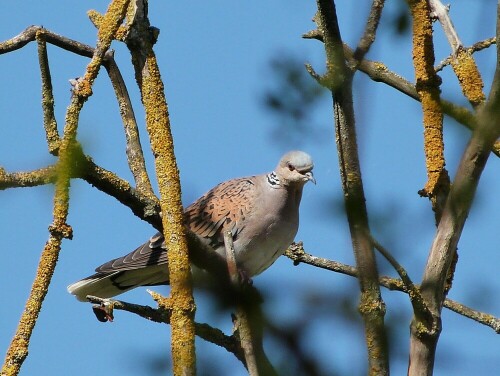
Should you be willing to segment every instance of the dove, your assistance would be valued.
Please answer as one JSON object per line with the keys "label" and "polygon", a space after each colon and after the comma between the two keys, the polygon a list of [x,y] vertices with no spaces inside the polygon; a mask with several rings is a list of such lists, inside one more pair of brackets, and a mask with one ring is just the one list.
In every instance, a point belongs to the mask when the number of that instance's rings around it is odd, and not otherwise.
{"label": "dove", "polygon": [[[220,255],[225,257],[224,233],[228,231],[232,233],[236,263],[240,272],[244,275],[250,277],[260,274],[275,262],[293,242],[299,226],[299,209],[304,185],[310,181],[317,184],[312,171],[314,166],[311,156],[302,151],[291,151],[282,156],[274,171],[264,174],[228,180],[214,187],[184,210],[184,220],[186,228],[196,235],[200,241],[207,245]],[[127,255],[111,260],[96,268],[94,274],[68,286],[68,292],[76,296],[79,301],[86,301],[86,295],[110,298],[140,286],[152,286],[169,284],[168,262],[166,245],[162,233],[157,233],[145,243]]]}

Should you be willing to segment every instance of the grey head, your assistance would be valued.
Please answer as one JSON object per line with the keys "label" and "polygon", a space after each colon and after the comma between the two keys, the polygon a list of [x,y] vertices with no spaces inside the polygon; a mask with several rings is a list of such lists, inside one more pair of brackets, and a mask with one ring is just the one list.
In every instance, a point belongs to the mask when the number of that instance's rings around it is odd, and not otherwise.
{"label": "grey head", "polygon": [[317,184],[312,172],[314,165],[313,161],[310,155],[302,151],[295,150],[287,153],[281,158],[275,170],[275,171],[283,185],[298,185],[302,186],[309,181]]}

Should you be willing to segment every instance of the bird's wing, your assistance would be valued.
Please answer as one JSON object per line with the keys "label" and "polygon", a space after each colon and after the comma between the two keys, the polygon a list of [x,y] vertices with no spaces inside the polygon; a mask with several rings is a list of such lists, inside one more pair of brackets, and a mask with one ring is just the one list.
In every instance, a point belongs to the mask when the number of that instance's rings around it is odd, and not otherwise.
{"label": "bird's wing", "polygon": [[252,177],[235,179],[224,182],[218,185],[211,190],[188,207],[185,211],[185,222],[188,228],[211,246],[215,248],[223,244],[223,230],[228,230],[232,231],[234,240],[236,239],[245,226],[247,217],[251,214],[257,200],[258,190],[258,179],[253,175]]}
{"label": "bird's wing", "polygon": [[[188,207],[184,212],[186,226],[208,244],[214,248],[223,244],[223,237],[222,233],[223,229],[231,230],[235,240],[244,227],[245,219],[251,211],[257,194],[255,177],[248,177],[226,181],[216,186]],[[111,260],[95,269],[97,273],[104,273],[137,269],[153,265],[162,265],[168,262],[165,242],[162,233],[156,233],[151,239],[127,255]]]}
{"label": "bird's wing", "polygon": [[145,243],[130,253],[124,256],[111,260],[96,268],[96,272],[103,273],[130,270],[137,269],[152,265],[162,265],[167,263],[167,252],[165,246],[163,235],[158,232]]}

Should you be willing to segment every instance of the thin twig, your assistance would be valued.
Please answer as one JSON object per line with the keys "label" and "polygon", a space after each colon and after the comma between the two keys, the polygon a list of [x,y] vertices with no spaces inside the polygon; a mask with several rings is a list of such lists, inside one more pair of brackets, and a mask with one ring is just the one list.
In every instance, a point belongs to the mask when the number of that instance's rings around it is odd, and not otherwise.
{"label": "thin twig", "polygon": [[56,179],[56,166],[49,166],[28,172],[17,172],[9,173],[5,171],[1,166],[0,169],[0,190],[4,190],[10,188],[27,187],[31,187],[48,184],[54,183]]}
{"label": "thin twig", "polygon": [[359,42],[353,56],[357,63],[361,62],[364,58],[364,57],[368,52],[375,39],[378,26],[382,12],[384,6],[385,0],[373,0],[370,12],[365,28],[364,33]]}
{"label": "thin twig", "polygon": [[136,120],[132,105],[125,82],[117,65],[112,55],[113,54],[109,54],[105,66],[117,98],[126,138],[126,151],[128,164],[134,178],[136,189],[147,196],[153,197],[154,193],[149,176],[147,172],[143,151],[141,144]]}
{"label": "thin twig", "polygon": [[[471,46],[470,47],[466,47],[465,50],[468,54],[472,55],[474,53],[490,47],[491,46],[496,43],[496,37],[492,37],[475,43]],[[435,71],[437,72],[441,71],[444,67],[451,64],[453,60],[457,57],[453,54],[446,58],[437,65],[435,67]]]}

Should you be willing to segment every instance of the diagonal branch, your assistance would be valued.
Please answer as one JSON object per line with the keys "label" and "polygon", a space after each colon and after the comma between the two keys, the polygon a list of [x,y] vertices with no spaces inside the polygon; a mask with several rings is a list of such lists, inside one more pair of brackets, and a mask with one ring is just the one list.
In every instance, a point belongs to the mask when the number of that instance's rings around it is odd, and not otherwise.
{"label": "diagonal branch", "polygon": [[459,81],[463,93],[474,108],[484,102],[485,96],[482,90],[484,86],[482,78],[478,68],[472,55],[468,50],[464,48],[460,40],[448,13],[449,7],[445,7],[440,0],[429,0],[430,7],[433,15],[437,18],[442,26],[452,50],[452,54],[451,65]]}
{"label": "diagonal branch", "polygon": [[117,98],[124,129],[126,140],[126,151],[128,164],[134,178],[136,189],[140,192],[151,198],[155,196],[153,190],[149,176],[147,172],[143,151],[141,144],[136,120],[132,105],[125,82],[115,61],[112,54],[108,54],[105,64],[106,69],[115,92]]}
{"label": "diagonal branch", "polygon": [[[430,251],[421,286],[422,294],[434,314],[440,314],[445,296],[445,290],[446,276],[455,255],[456,248],[472,203],[478,183],[489,156],[492,145],[500,135],[500,52],[497,45],[497,60],[495,74],[488,100],[485,105],[478,113],[478,124],[463,154],[433,242]],[[415,319],[412,324],[412,332],[410,348],[410,360],[409,375],[420,375],[422,371],[427,372],[432,372],[436,345],[440,335],[427,336],[425,325]],[[497,39],[500,34],[500,6],[497,7]]]}
{"label": "diagonal branch", "polygon": [[432,314],[422,296],[419,289],[414,285],[407,272],[385,248],[372,237],[372,241],[376,249],[384,256],[397,272],[400,277],[409,296],[413,309],[414,315],[421,321],[426,323],[429,328],[435,328],[432,330],[439,330],[439,326],[440,324],[439,319]]}
{"label": "diagonal branch", "polygon": [[365,28],[364,33],[360,40],[356,49],[353,55],[354,60],[356,60],[357,64],[363,60],[365,55],[367,54],[371,46],[375,40],[376,33],[381,16],[382,12],[385,2],[385,0],[373,0],[369,16]]}

